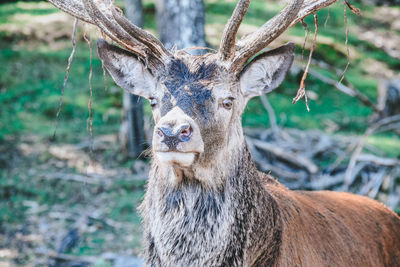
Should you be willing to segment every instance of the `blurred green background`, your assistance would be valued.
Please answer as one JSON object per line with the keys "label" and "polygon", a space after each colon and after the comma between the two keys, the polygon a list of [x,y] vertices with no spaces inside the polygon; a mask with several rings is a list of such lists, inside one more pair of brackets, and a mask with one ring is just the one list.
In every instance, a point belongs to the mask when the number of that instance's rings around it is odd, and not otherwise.
{"label": "blurred green background", "polygon": [[[55,128],[56,114],[59,107],[60,92],[71,48],[72,18],[43,1],[17,1],[0,5],[0,264],[31,266],[44,260],[73,229],[79,229],[82,234],[77,241],[63,252],[69,255],[85,257],[104,255],[95,260],[97,266],[108,266],[105,253],[121,252],[136,256],[140,251],[140,221],[136,209],[142,197],[145,181],[142,174],[146,172],[147,165],[131,159],[120,151],[116,137],[121,121],[122,92],[107,74],[107,89],[104,84],[103,71],[94,45],[100,34],[92,27],[80,25],[76,52],[65,91],[56,137],[52,139]],[[359,17],[347,10],[349,33],[348,38],[351,62],[343,83],[352,85],[376,103],[378,84],[399,74],[400,59],[392,54],[400,50],[400,8],[368,5],[354,1],[355,6],[361,9],[363,16]],[[268,96],[274,109],[279,126],[302,129],[317,129],[338,135],[361,135],[368,128],[372,111],[358,100],[342,93],[310,75],[306,81],[311,112],[307,111],[303,100],[293,105],[292,100],[296,94],[303,71],[294,69],[279,88]],[[319,28],[313,68],[327,77],[338,81],[347,63],[343,3],[339,3],[318,12]],[[211,47],[217,47],[222,30],[236,3],[232,1],[206,0],[206,27],[207,41]],[[276,2],[253,1],[238,35],[254,30],[283,7]],[[301,60],[305,31],[300,24],[286,32],[272,47],[291,40],[297,44],[296,52],[300,66],[306,62],[315,24],[311,15],[305,20],[311,30],[304,54],[305,59]],[[90,151],[90,135],[87,129],[89,90],[88,78],[90,69],[89,46],[82,38],[84,31],[93,38],[93,131],[95,152]],[[249,103],[243,118],[244,127],[269,128],[268,115],[257,97]],[[400,157],[400,136],[391,133],[373,134],[367,141],[391,157]],[[155,9],[153,1],[145,0],[144,5],[144,27],[156,34]],[[151,129],[150,107],[146,101],[146,131]],[[86,181],[80,175],[92,172],[104,174]],[[124,1],[115,1],[122,8]],[[377,44],[379,37],[383,40],[381,45]]]}

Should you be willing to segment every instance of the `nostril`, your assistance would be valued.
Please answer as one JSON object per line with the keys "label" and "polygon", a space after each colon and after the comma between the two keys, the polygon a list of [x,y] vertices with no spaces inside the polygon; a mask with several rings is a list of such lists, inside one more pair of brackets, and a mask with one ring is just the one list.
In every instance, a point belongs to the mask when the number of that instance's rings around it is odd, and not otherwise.
{"label": "nostril", "polygon": [[163,130],[157,129],[156,132],[159,137],[163,137],[164,135],[165,134],[161,131]]}
{"label": "nostril", "polygon": [[181,136],[186,137],[190,136],[191,132],[190,128],[187,128],[183,129],[180,133]]}
{"label": "nostril", "polygon": [[185,125],[183,126],[182,126],[179,132],[179,136],[182,141],[189,141],[190,138],[192,133],[192,129],[191,129],[190,125]]}
{"label": "nostril", "polygon": [[166,127],[161,126],[156,128],[155,133],[160,139],[160,141],[168,145],[169,146],[170,145],[175,147],[179,142],[187,142],[190,140],[192,133],[192,129],[190,124],[183,124],[178,127],[174,128],[170,126],[164,126]]}

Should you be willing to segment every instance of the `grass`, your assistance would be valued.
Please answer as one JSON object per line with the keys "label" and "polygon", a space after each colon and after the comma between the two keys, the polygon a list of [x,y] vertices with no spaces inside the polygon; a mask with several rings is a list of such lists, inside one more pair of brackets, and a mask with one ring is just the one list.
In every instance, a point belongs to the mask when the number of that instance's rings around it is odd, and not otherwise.
{"label": "grass", "polygon": [[[53,134],[55,117],[58,107],[58,100],[70,47],[58,50],[52,50],[43,43],[39,49],[29,50],[5,41],[0,41],[1,50],[0,61],[8,63],[0,65],[0,99],[1,105],[0,138],[13,134],[23,134],[30,132],[49,137]],[[306,83],[307,89],[318,94],[318,99],[310,102],[311,112],[307,112],[304,103],[290,104],[297,90],[301,72],[289,76],[279,88],[269,96],[278,116],[278,120],[281,125],[287,127],[324,129],[327,118],[340,126],[340,131],[357,132],[364,130],[367,124],[365,119],[371,114],[370,110],[361,104],[355,99],[345,95],[309,76]],[[86,134],[86,127],[88,92],[89,54],[87,44],[80,42],[71,70],[70,78],[65,91],[63,110],[60,118],[59,137],[71,141],[75,139],[68,134],[72,131],[79,137]],[[121,106],[121,92],[117,90],[104,91],[100,61],[96,57],[93,61],[93,85],[94,91],[93,118],[95,133],[108,133],[117,131],[119,121],[119,110]],[[363,65],[366,58],[373,58],[383,62],[393,69],[400,69],[399,62],[380,50],[366,44],[350,33],[349,38],[350,46],[357,48],[358,58],[353,60],[345,78],[357,88],[372,99],[376,98],[377,80],[365,73]],[[344,36],[343,6],[338,4],[332,7],[330,17],[326,28],[320,27],[319,36],[332,38],[336,42],[344,44]],[[260,25],[280,8],[276,4],[266,5],[264,1],[253,1],[244,24]],[[211,1],[206,3],[207,24],[224,23],[234,6],[234,2]],[[243,117],[243,126],[258,127],[268,126],[268,117],[257,98],[250,102]],[[344,68],[347,61],[346,56],[330,46],[321,44],[317,46],[314,58],[325,62],[337,68]],[[38,10],[22,8],[20,3],[0,5],[0,13],[4,23],[16,14],[30,12],[31,15],[41,15],[57,11],[49,5]],[[145,27],[155,30],[154,3],[145,0]],[[293,36],[304,36],[304,31],[299,25],[289,31]],[[363,20],[348,12],[349,25],[353,25]],[[340,79],[338,75],[329,70],[321,70],[334,79]],[[321,23],[327,15],[327,10],[318,11]],[[307,18],[306,22],[313,28],[312,18]],[[368,6],[362,6],[362,10],[370,10]],[[300,43],[296,53],[301,54]],[[115,86],[109,77],[108,84]]]}
{"label": "grass", "polygon": [[51,6],[47,5],[43,9],[43,3],[27,2],[29,3],[20,2],[17,2],[13,3],[1,4],[0,13],[0,24],[6,23],[9,22],[10,18],[13,16],[24,14],[35,15],[45,15],[57,12],[58,11]]}
{"label": "grass", "polygon": [[368,137],[367,142],[372,145],[376,147],[382,151],[385,151],[389,157],[395,157],[399,158],[400,156],[400,152],[399,154],[400,148],[400,141],[398,136],[388,135],[376,135]]}
{"label": "grass", "polygon": [[[54,132],[56,115],[59,105],[60,88],[64,75],[66,64],[66,57],[70,52],[70,48],[54,51],[42,48],[42,51],[18,50],[8,46],[0,51],[0,62],[9,62],[0,66],[0,83],[1,87],[0,102],[2,104],[0,126],[0,138],[10,135],[20,135],[32,133],[49,138]],[[86,43],[79,43],[70,74],[70,78],[65,89],[63,104],[57,136],[66,141],[75,141],[81,138],[85,133],[88,110],[87,106],[89,95],[88,75],[89,71],[88,49]],[[121,107],[121,100],[122,92],[115,90],[105,91],[100,60],[93,60],[93,87],[94,91],[93,102],[93,118],[94,128],[97,133],[105,133],[115,131],[118,127],[120,113],[116,110]]]}

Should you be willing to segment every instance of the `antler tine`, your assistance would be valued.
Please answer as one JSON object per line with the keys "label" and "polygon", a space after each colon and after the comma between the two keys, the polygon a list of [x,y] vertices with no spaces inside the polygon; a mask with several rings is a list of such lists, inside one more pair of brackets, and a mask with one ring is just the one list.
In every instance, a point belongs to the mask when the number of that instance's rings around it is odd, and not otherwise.
{"label": "antler tine", "polygon": [[87,12],[86,11],[83,4],[80,0],[47,0],[51,3],[56,7],[61,10],[83,21],[87,22],[91,24],[94,24],[94,22]]}
{"label": "antler tine", "polygon": [[127,33],[117,22],[114,18],[112,11],[114,8],[111,0],[102,0],[98,1],[98,4],[95,4],[93,0],[85,0],[84,3],[86,9],[89,14],[96,23],[97,26],[102,30],[111,38],[118,43],[127,49],[139,56],[146,58],[151,68],[156,69],[160,66],[164,64],[165,54],[159,54],[157,50],[152,49],[145,44],[136,39],[137,36],[132,36]]}
{"label": "antler tine", "polygon": [[230,63],[230,69],[237,74],[243,67],[249,58],[264,48],[283,33],[288,28],[293,26],[302,19],[311,14],[336,2],[338,0],[294,0],[289,4],[279,13],[263,25],[262,27],[238,41],[234,57]]}
{"label": "antler tine", "polygon": [[133,24],[126,18],[119,13],[115,8],[112,8],[112,13],[114,18],[121,27],[129,34],[138,40],[146,45],[151,50],[162,58],[167,58],[171,56],[171,54],[155,36],[150,33],[145,31]]}
{"label": "antler tine", "polygon": [[[130,35],[133,31],[127,32],[114,17],[114,9],[112,0],[97,0],[96,3],[92,0],[49,0],[53,5],[77,18],[94,25],[100,28],[101,31],[124,48],[136,55],[145,59],[151,69],[156,70],[163,65],[166,59],[170,54],[155,37],[141,29],[131,24],[133,26],[137,28],[137,29],[134,35]],[[157,43],[151,45],[150,41],[157,40]],[[121,15],[117,18],[121,21]],[[147,38],[147,42],[143,40]]]}
{"label": "antler tine", "polygon": [[219,49],[220,58],[222,61],[227,60],[234,56],[235,48],[236,35],[240,25],[246,13],[250,3],[250,0],[239,0],[232,14],[232,15],[224,29]]}
{"label": "antler tine", "polygon": [[[123,46],[129,50],[140,55],[145,55],[145,47],[139,42],[127,34],[123,29],[118,26],[118,24],[112,21],[113,17],[109,13],[107,15],[108,7],[102,6],[103,10],[100,10],[95,3],[91,0],[85,0],[84,5],[87,11],[94,21],[96,26],[97,26],[108,36],[116,42]],[[103,0],[101,3],[103,4]]]}
{"label": "antler tine", "polygon": [[238,45],[235,56],[232,62],[231,66],[231,70],[236,71],[240,70],[245,64],[249,58],[264,48],[286,30],[290,26],[292,22],[296,17],[302,6],[304,0],[292,0],[283,10],[268,21],[260,28],[252,33],[239,40]]}
{"label": "antler tine", "polygon": [[304,18],[309,15],[334,3],[338,1],[336,0],[305,0],[303,4],[300,11],[297,14],[296,18],[292,22],[289,27],[291,27]]}

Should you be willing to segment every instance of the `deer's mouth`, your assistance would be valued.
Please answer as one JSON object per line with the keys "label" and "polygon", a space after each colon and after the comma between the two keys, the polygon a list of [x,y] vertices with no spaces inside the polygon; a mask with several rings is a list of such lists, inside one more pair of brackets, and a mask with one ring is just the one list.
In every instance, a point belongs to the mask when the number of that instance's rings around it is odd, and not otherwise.
{"label": "deer's mouth", "polygon": [[198,154],[197,152],[190,152],[170,151],[156,151],[155,155],[159,161],[159,162],[163,164],[174,165],[178,165],[182,167],[187,167],[191,166],[194,162]]}

